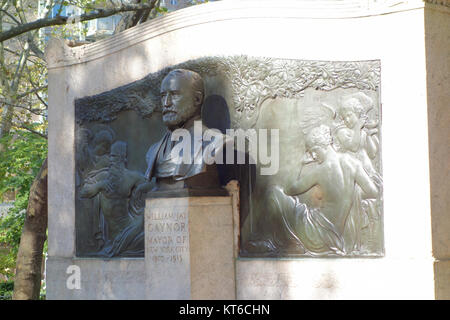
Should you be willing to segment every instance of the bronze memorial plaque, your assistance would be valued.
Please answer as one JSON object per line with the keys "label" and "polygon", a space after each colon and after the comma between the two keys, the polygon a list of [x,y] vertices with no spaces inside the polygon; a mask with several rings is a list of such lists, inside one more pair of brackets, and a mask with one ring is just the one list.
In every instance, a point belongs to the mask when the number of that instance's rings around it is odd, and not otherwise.
{"label": "bronze memorial plaque", "polygon": [[156,197],[226,195],[223,187],[229,180],[238,180],[240,188],[240,232],[239,255],[248,258],[271,257],[375,257],[384,255],[381,141],[380,61],[350,61],[346,62],[294,60],[240,56],[199,58],[166,68],[127,85],[93,96],[80,98],[75,101],[76,119],[76,243],[77,257],[142,257],[144,253],[144,209],[146,197]]}

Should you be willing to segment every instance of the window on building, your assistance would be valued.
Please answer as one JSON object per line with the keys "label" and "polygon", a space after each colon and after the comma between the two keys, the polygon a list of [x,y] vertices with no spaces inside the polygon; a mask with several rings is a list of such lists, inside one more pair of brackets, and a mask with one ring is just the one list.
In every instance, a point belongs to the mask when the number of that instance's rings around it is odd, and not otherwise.
{"label": "window on building", "polygon": [[51,16],[54,17],[58,15],[58,13],[62,16],[66,16],[66,11],[67,7],[60,4],[56,4],[52,9]]}

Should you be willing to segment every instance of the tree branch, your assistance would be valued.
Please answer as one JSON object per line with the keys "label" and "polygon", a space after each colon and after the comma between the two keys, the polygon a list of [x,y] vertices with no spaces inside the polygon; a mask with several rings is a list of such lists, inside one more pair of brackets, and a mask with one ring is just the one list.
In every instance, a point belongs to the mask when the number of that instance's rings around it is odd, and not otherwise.
{"label": "tree branch", "polygon": [[[23,24],[0,33],[0,42],[10,39],[24,33],[46,27],[60,25],[64,25],[68,23],[69,17],[59,16],[51,18],[44,18],[36,20],[35,21]],[[123,12],[142,10],[153,10],[156,0],[151,0],[151,3],[131,4],[123,4],[115,8],[107,9],[99,9],[77,16],[70,17],[71,21],[81,21],[79,22],[87,21],[99,18],[108,17]]]}
{"label": "tree branch", "polygon": [[23,4],[22,0],[17,0],[19,1],[14,1],[13,4],[15,8],[21,23],[21,24],[25,24],[27,22],[26,19],[25,14],[23,8]]}
{"label": "tree branch", "polygon": [[29,81],[34,90],[36,90],[36,91],[32,93],[35,95],[46,108],[48,108],[48,104],[40,97],[39,93],[40,89],[39,91],[38,87],[34,82],[31,75],[31,71],[29,70],[28,66],[26,66],[27,70],[28,76]]}
{"label": "tree branch", "polygon": [[45,107],[47,109],[48,109],[48,105],[40,96],[37,90],[35,93],[34,91],[34,94],[40,101]]}
{"label": "tree branch", "polygon": [[12,107],[15,108],[23,109],[38,116],[42,116],[43,114],[43,110],[37,108],[33,109],[26,106],[12,103],[7,101],[3,99],[0,99],[0,104],[4,104]]}
{"label": "tree branch", "polygon": [[[28,56],[40,58],[42,60],[44,60],[44,54],[42,50],[40,50],[34,42],[31,42],[29,43],[31,51],[35,54],[31,54]],[[3,49],[4,51],[14,55],[17,56],[22,56],[20,55],[22,54],[17,51],[12,50],[8,48],[4,47]],[[36,61],[29,59],[28,58],[28,62],[35,64],[37,63]]]}
{"label": "tree branch", "polygon": [[40,50],[34,41],[33,36],[30,34],[29,33],[28,40],[30,47],[31,51],[39,58],[45,61],[44,52]]}
{"label": "tree branch", "polygon": [[43,86],[41,86],[28,91],[17,95],[17,99],[22,98],[28,95],[39,91],[47,88],[47,85]]}
{"label": "tree branch", "polygon": [[47,135],[46,135],[42,133],[32,129],[28,127],[23,124],[21,125],[18,126],[18,127],[26,130],[32,133],[40,136],[46,139],[48,139]]}
{"label": "tree branch", "polygon": [[0,10],[2,12],[15,22],[16,24],[20,24],[20,21],[19,21],[12,15],[5,10],[1,9]]}

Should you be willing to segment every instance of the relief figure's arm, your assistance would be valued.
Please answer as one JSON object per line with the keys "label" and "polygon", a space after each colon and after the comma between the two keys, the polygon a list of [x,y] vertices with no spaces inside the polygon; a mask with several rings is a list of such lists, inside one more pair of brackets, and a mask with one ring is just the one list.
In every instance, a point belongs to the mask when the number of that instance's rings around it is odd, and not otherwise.
{"label": "relief figure's arm", "polygon": [[337,130],[336,137],[337,140],[342,149],[346,151],[357,152],[360,146],[361,138],[360,139],[361,132],[358,130],[351,129],[346,127],[342,128],[342,127]]}
{"label": "relief figure's arm", "polygon": [[135,192],[140,196],[152,190],[153,185],[152,183],[145,179],[144,180],[140,180],[136,183],[135,187],[136,186]]}
{"label": "relief figure's arm", "polygon": [[356,172],[355,177],[356,183],[360,186],[364,193],[362,198],[369,199],[377,198],[379,191],[376,185],[365,171],[360,163],[359,163],[357,164],[356,165]]}
{"label": "relief figure's arm", "polygon": [[349,146],[350,151],[355,152],[356,152],[359,150],[361,143],[361,136],[362,132],[360,126],[358,125],[353,129],[351,130],[352,134],[350,139]]}
{"label": "relief figure's arm", "polygon": [[97,182],[88,183],[88,182],[84,184],[80,190],[80,194],[81,198],[91,198],[95,196],[104,189],[106,184],[106,180],[95,181]]}
{"label": "relief figure's arm", "polygon": [[150,181],[145,178],[140,172],[134,171],[129,171],[130,178],[131,176],[132,178],[132,185],[130,189],[131,192],[132,190],[133,197],[142,198],[142,195],[148,192],[152,189],[153,185]]}
{"label": "relief figure's arm", "polygon": [[318,184],[317,175],[319,170],[316,164],[308,165],[302,168],[301,173],[300,171],[299,177],[292,185],[287,187],[285,191],[287,195],[291,195],[292,196],[301,194],[306,192],[316,185]]}
{"label": "relief figure's arm", "polygon": [[152,183],[151,183],[140,174],[138,174],[137,173],[135,182],[131,190],[130,201],[130,209],[135,213],[139,213],[145,206],[145,199],[144,195],[149,191],[150,191],[152,187]]}
{"label": "relief figure's arm", "polygon": [[372,159],[374,159],[376,157],[378,150],[379,146],[378,139],[372,135],[376,133],[368,132],[367,131],[366,138],[366,149],[368,156]]}

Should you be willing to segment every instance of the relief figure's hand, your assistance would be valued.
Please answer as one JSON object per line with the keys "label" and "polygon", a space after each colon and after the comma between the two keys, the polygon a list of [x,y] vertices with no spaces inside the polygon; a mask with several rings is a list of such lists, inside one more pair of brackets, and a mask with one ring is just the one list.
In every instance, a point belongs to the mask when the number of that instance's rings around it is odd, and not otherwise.
{"label": "relief figure's hand", "polygon": [[144,183],[139,184],[134,191],[134,196],[139,199],[142,200],[144,200],[144,194],[145,194],[150,191],[151,185],[152,184],[148,182],[144,182]]}

